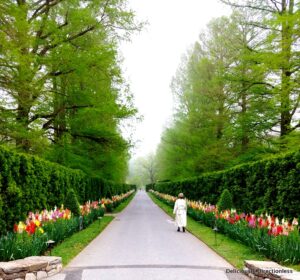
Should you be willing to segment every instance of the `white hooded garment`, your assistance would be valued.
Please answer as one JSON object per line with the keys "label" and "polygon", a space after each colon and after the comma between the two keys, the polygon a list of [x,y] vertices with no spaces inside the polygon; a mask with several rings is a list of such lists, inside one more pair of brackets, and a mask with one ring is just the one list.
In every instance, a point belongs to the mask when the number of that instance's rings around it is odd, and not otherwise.
{"label": "white hooded garment", "polygon": [[187,207],[185,199],[177,199],[175,203],[173,212],[176,216],[175,221],[176,219],[176,225],[179,227],[186,227],[187,219]]}

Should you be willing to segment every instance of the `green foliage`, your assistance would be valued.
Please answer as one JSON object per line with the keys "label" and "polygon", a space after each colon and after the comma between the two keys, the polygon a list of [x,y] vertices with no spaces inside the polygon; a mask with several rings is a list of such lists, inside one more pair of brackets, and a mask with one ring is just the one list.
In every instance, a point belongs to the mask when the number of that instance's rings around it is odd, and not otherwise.
{"label": "green foliage", "polygon": [[154,189],[162,193],[167,193],[175,196],[182,191],[188,199],[199,200],[213,204],[217,203],[221,193],[224,189],[228,189],[232,195],[233,203],[237,210],[249,213],[253,213],[258,210],[262,212],[267,212],[276,216],[289,218],[300,217],[300,150],[299,152],[286,154],[285,156],[275,157],[247,164],[240,165],[230,169],[222,171],[207,173],[197,177],[180,181],[164,182],[158,183],[154,185]]}
{"label": "green foliage", "polygon": [[232,196],[228,189],[224,189],[217,204],[218,208],[219,211],[228,210],[232,209],[233,207]]}
{"label": "green foliage", "polygon": [[72,213],[76,216],[80,216],[80,205],[78,201],[77,196],[74,190],[72,188],[70,189],[69,189],[66,196],[64,205],[67,209],[71,210]]}
{"label": "green foliage", "polygon": [[114,208],[113,204],[107,204],[106,206],[106,210],[108,213],[112,213],[112,212]]}
{"label": "green foliage", "polygon": [[5,236],[0,237],[0,244],[1,248],[0,253],[0,257],[1,261],[7,261],[17,259],[24,258],[28,256],[38,256],[40,252],[47,248],[46,244],[47,236],[42,234],[38,233],[31,237],[27,233],[18,235],[14,233],[9,233]]}
{"label": "green foliage", "polygon": [[[295,48],[297,46],[299,38],[297,31],[297,19],[299,15],[299,1],[281,1],[255,0],[251,1],[251,6],[248,1],[238,0],[220,0],[233,7],[234,11],[239,11],[244,17],[245,24],[253,30],[251,34],[252,38],[245,37],[249,41],[253,41],[253,44],[249,46],[249,50],[253,57],[252,61],[256,63],[265,72],[263,80],[261,80],[266,88],[265,93],[271,93],[270,97],[272,110],[277,116],[273,125],[278,124],[280,136],[287,135],[299,127],[299,117],[296,115],[299,108],[299,85],[294,78],[300,75],[299,69],[295,69],[293,65],[300,65],[295,56],[297,52]],[[241,83],[248,84],[249,79],[243,79]],[[259,85],[255,82],[254,86]],[[270,118],[265,119],[268,122]],[[271,74],[272,79],[269,78]]]}
{"label": "green foliage", "polygon": [[47,209],[51,209],[55,206],[59,206],[65,202],[66,195],[71,188],[75,191],[81,204],[89,200],[97,200],[103,197],[111,198],[112,195],[124,193],[136,187],[132,185],[119,184],[96,177],[90,177],[80,170],[74,170],[31,156],[16,153],[0,146],[0,206],[0,233],[4,233],[8,230],[12,229],[14,224],[25,219],[29,211]]}
{"label": "green foliage", "polygon": [[[203,173],[221,170],[240,164],[259,160],[271,153],[280,153],[294,150],[294,147],[299,147],[300,140],[298,135],[300,125],[299,120],[299,83],[295,83],[295,77],[299,77],[300,71],[292,65],[299,65],[295,51],[299,38],[296,31],[296,19],[299,14],[299,1],[283,1],[276,3],[271,3],[267,0],[244,1],[240,0],[221,0],[235,7],[231,16],[214,19],[208,24],[206,30],[200,34],[199,39],[187,53],[177,71],[172,83],[172,89],[175,99],[175,111],[172,122],[163,132],[157,152],[159,180],[169,179],[178,180],[194,176],[198,176]],[[246,2],[253,2],[250,6]]]}
{"label": "green foliage", "polygon": [[38,155],[71,168],[81,169],[90,176],[96,176],[117,182],[124,182],[127,170],[128,151],[130,144],[120,133],[119,125],[122,120],[135,116],[136,112],[128,87],[122,76],[118,52],[120,40],[129,38],[132,33],[142,27],[134,20],[134,13],[127,8],[126,0],[110,0],[76,1],[70,0],[50,1],[42,0],[37,2],[32,0],[18,1],[2,0],[0,6],[1,13],[0,36],[0,91],[1,95],[0,106],[0,143],[16,146],[17,150]]}
{"label": "green foliage", "polygon": [[147,193],[149,190],[154,189],[155,184],[148,184],[145,186],[146,188]]}

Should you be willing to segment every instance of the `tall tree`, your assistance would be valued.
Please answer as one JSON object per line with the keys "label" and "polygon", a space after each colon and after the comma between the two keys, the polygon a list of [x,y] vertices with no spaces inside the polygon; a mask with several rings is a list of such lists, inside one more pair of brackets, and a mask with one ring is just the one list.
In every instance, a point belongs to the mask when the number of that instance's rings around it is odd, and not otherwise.
{"label": "tall tree", "polygon": [[214,21],[210,24],[206,33],[201,34],[201,40],[196,44],[183,63],[183,67],[178,71],[176,76],[173,81],[173,90],[176,96],[177,102],[177,110],[174,116],[174,122],[171,128],[167,129],[163,134],[158,152],[158,158],[160,174],[162,179],[169,179],[173,177],[181,178],[179,177],[193,176],[205,171],[224,168],[229,155],[228,149],[223,140],[224,129],[228,119],[228,111],[226,107],[225,85],[223,80],[224,70],[229,61],[229,57],[223,43],[218,38],[222,33],[222,29],[226,20],[225,17]]}
{"label": "tall tree", "polygon": [[[117,53],[119,39],[127,39],[130,34],[140,28],[134,21],[133,12],[127,9],[125,0],[96,0],[92,1],[82,0],[5,0],[0,2],[0,122],[2,142],[15,144],[19,150],[41,154],[48,139],[54,143],[51,148],[61,148],[65,151],[71,151],[74,156],[79,154],[84,158],[102,158],[97,166],[103,166],[108,159],[123,155],[122,161],[127,159],[128,143],[122,138],[118,127],[120,120],[135,115],[135,110],[130,103],[125,102],[129,95],[122,99],[121,93],[124,82],[121,75]],[[86,148],[92,150],[94,145],[98,154],[85,153]],[[69,165],[68,161],[58,156],[56,160]],[[51,157],[55,160],[54,151]],[[117,159],[110,162],[118,163]]]}
{"label": "tall tree", "polygon": [[278,116],[278,121],[274,126],[278,123],[280,135],[284,136],[300,127],[300,123],[299,118],[296,113],[298,109],[300,100],[298,79],[299,75],[299,62],[297,46],[299,43],[298,23],[299,19],[299,6],[300,2],[296,0],[282,0],[278,1],[268,0],[241,1],[237,0],[220,0],[224,3],[243,11],[249,11],[254,15],[246,22],[260,31],[260,46],[253,49],[261,59],[261,63],[264,63],[266,68],[272,70],[267,80],[273,86],[273,93],[277,101]]}
{"label": "tall tree", "polygon": [[224,17],[216,19],[210,22],[206,31],[201,33],[199,41],[185,59],[173,82],[173,88],[177,101],[177,105],[173,123],[163,134],[157,154],[161,179],[180,178],[197,175],[202,172],[218,170],[228,167],[250,156],[254,159],[257,155],[255,151],[271,136],[269,132],[274,125],[276,118],[276,112],[274,113],[272,94],[273,86],[267,82],[267,78],[270,73],[262,63],[260,58],[253,49],[259,43],[257,29],[245,23],[245,14],[235,13],[230,18]]}
{"label": "tall tree", "polygon": [[269,133],[276,122],[276,113],[273,107],[272,85],[268,83],[267,78],[270,72],[261,62],[254,49],[260,45],[258,38],[259,34],[257,28],[247,24],[246,21],[249,16],[246,12],[242,14],[234,12],[228,20],[226,27],[229,32],[224,32],[220,39],[223,43],[230,54],[230,61],[224,71],[223,82],[226,86],[226,102],[229,112],[230,123],[227,127],[226,136],[228,141],[234,145],[234,150],[237,155],[245,153],[250,149],[268,140],[270,135]]}

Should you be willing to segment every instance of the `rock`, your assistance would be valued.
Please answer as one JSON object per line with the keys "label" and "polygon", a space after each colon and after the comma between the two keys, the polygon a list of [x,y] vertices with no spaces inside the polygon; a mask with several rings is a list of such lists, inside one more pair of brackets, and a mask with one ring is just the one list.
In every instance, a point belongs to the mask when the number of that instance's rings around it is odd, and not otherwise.
{"label": "rock", "polygon": [[29,257],[24,259],[14,261],[6,262],[0,262],[0,280],[37,280],[47,278],[48,274],[50,276],[56,274],[62,270],[62,264],[61,257],[48,256],[44,256],[40,257],[38,256]]}
{"label": "rock", "polygon": [[38,271],[46,268],[46,267],[48,263],[42,260],[32,260],[24,259],[23,260],[19,260],[15,261],[18,262],[22,264],[26,269],[26,271],[32,272],[34,271]]}
{"label": "rock", "polygon": [[248,268],[246,267],[244,267],[243,270],[244,273],[248,275],[250,272]]}
{"label": "rock", "polygon": [[3,273],[8,274],[17,273],[26,270],[26,268],[22,263],[14,261],[10,262],[0,262],[0,269]]}
{"label": "rock", "polygon": [[48,272],[49,271],[53,269],[56,269],[57,265],[48,265],[45,270]]}
{"label": "rock", "polygon": [[272,273],[273,270],[277,270],[282,268],[280,265],[274,262],[270,261],[258,261],[246,260],[245,263],[245,265],[251,272],[253,274],[256,276],[264,278],[269,278],[273,280],[278,279],[280,279],[280,277]]}
{"label": "rock", "polygon": [[57,272],[61,272],[62,270],[62,264],[58,264],[56,268]]}
{"label": "rock", "polygon": [[34,273],[27,273],[25,279],[26,280],[36,280],[37,279]]}
{"label": "rock", "polygon": [[28,257],[23,260],[41,261],[47,262],[50,265],[55,265],[59,263],[62,263],[62,261],[61,257],[51,256],[31,256],[33,257]]}
{"label": "rock", "polygon": [[3,280],[11,280],[20,279],[24,280],[26,273],[24,270],[23,272],[8,274],[7,274],[3,276]]}
{"label": "rock", "polygon": [[47,272],[43,271],[38,271],[37,274],[37,280],[38,280],[42,279],[47,278]]}
{"label": "rock", "polygon": [[250,273],[248,274],[249,278],[254,279],[254,274]]}
{"label": "rock", "polygon": [[296,271],[286,267],[284,267],[274,262],[268,261],[257,261],[245,260],[245,266],[250,270],[251,274],[255,274],[258,280],[262,279],[277,280],[300,280],[300,273]]}
{"label": "rock", "polygon": [[[1,262],[0,265],[0,272],[2,271],[3,273],[8,274],[17,273],[23,271],[35,271],[40,270],[46,267],[48,263],[44,261],[40,260],[36,260],[20,259],[22,260],[18,260],[9,262]],[[1,277],[1,272],[0,275]]]}
{"label": "rock", "polygon": [[59,272],[55,269],[51,269],[53,270],[49,271],[47,275],[48,275],[48,277],[52,276],[58,273]]}

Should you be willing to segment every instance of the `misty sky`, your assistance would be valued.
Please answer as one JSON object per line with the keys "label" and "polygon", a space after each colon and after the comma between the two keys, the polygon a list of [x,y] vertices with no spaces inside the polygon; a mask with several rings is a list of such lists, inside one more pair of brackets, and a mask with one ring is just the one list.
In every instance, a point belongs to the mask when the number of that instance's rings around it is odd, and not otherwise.
{"label": "misty sky", "polygon": [[135,97],[135,105],[138,109],[140,114],[144,117],[143,121],[137,124],[135,129],[133,138],[137,143],[133,153],[134,158],[145,155],[155,150],[160,140],[160,135],[170,119],[172,114],[173,100],[170,84],[172,79],[179,65],[182,56],[194,43],[197,40],[200,33],[211,19],[230,13],[230,9],[222,4],[217,0],[128,0],[130,8],[135,11],[138,20],[149,22],[142,32],[133,36],[131,42],[122,43],[121,48],[121,52],[124,58],[123,69],[126,78],[130,85],[131,91]]}

